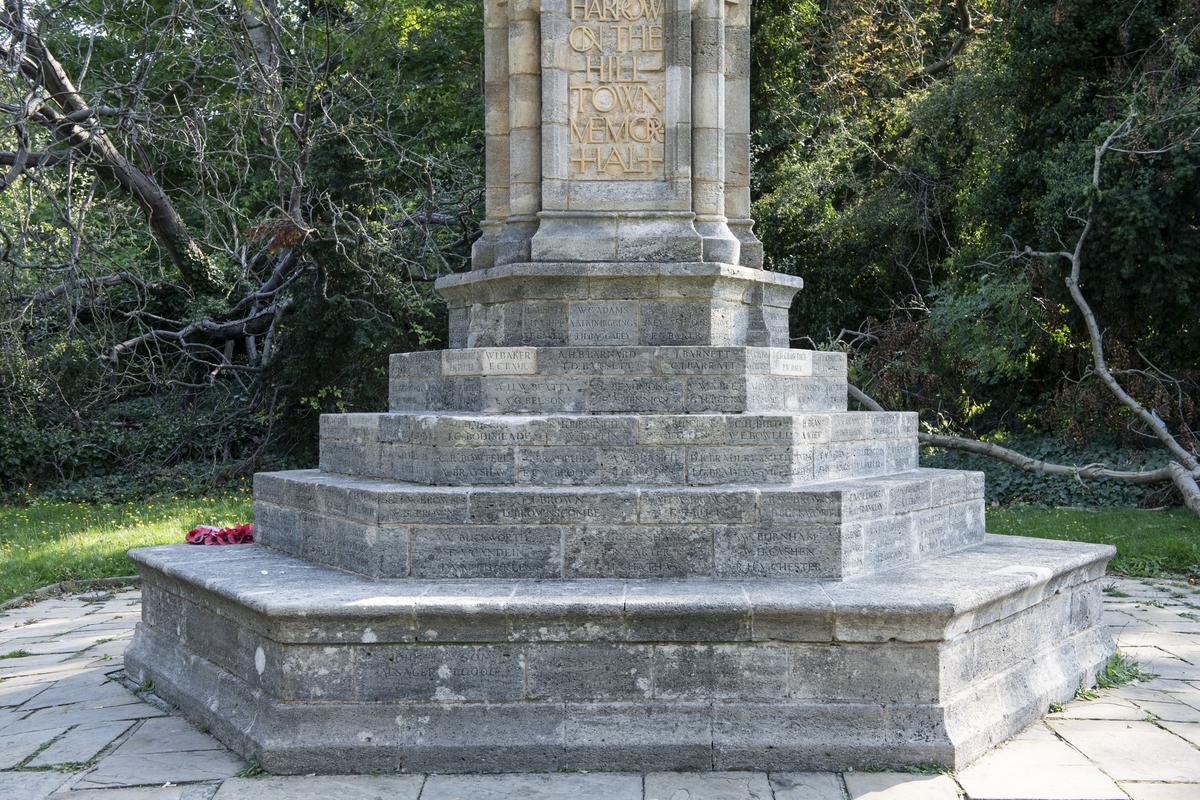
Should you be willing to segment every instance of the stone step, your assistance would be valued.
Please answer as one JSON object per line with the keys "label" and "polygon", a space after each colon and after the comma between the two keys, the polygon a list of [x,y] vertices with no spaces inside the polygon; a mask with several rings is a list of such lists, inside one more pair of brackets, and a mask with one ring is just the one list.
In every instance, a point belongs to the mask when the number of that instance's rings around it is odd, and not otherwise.
{"label": "stone step", "polygon": [[1099,615],[1100,587],[1110,546],[991,536],[976,546],[859,581],[824,583],[719,581],[372,581],[253,546],[199,548],[177,545],[132,551],[143,579],[143,620],[126,655],[126,670],[135,681],[153,680],[156,692],[273,773],[317,770],[347,772],[400,768],[439,771],[550,769],[684,769],[813,768],[874,762],[885,748],[891,763],[963,764],[1039,717],[1051,701],[1066,699],[1102,665],[1112,646]]}
{"label": "stone step", "polygon": [[276,550],[373,578],[740,578],[840,579],[884,570],[977,543],[984,536],[983,473],[919,469],[872,480],[836,481],[802,487],[740,486],[704,487],[438,487],[346,477],[311,470],[260,474],[255,477],[256,536],[261,543]]}
{"label": "stone step", "polygon": [[873,477],[917,468],[916,414],[909,413],[842,412],[821,414],[589,415],[511,416],[452,414],[350,414],[321,416],[320,468],[325,472],[433,485],[715,485],[745,483],[791,485],[854,477]]}
{"label": "stone step", "polygon": [[393,411],[452,411],[501,414],[524,413],[725,413],[845,411],[847,406],[845,353],[758,347],[630,347],[528,347],[480,348],[398,354],[391,356],[389,409]]}

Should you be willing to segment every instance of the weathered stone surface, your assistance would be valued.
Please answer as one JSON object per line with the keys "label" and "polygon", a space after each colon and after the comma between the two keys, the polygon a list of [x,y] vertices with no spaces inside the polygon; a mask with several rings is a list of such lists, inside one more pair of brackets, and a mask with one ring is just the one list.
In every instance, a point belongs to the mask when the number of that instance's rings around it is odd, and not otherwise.
{"label": "weathered stone surface", "polygon": [[686,797],[692,800],[761,800],[772,797],[772,788],[765,774],[725,772],[704,774],[652,773],[645,777],[645,797],[664,798]]}
{"label": "weathered stone surface", "polygon": [[[556,466],[574,472],[581,468],[560,452],[578,453],[592,481],[619,484],[589,488],[530,486],[435,488],[303,471],[261,477],[262,495],[286,506],[264,501],[256,505],[259,540],[272,548],[372,578],[752,577],[826,579],[876,572],[978,543],[984,536],[982,486],[954,472],[919,470],[868,480],[829,482],[801,487],[771,484],[781,478],[769,447],[720,444],[683,448],[681,442],[780,441],[804,427],[792,417],[752,419],[665,416],[639,422],[639,436],[665,444],[649,446],[520,448],[512,456],[553,469],[533,452],[567,463]],[[692,478],[697,487],[669,486]],[[700,451],[725,454],[720,461]]]}
{"label": "weathered stone surface", "polygon": [[[923,562],[919,571],[897,570],[863,581],[771,587],[703,580],[614,582],[583,580],[552,586],[515,580],[471,584],[440,581],[375,582],[309,566],[258,547],[199,549],[174,546],[134,552],[145,574],[144,604],[153,606],[165,592],[178,598],[185,618],[218,610],[241,631],[234,648],[202,650],[190,639],[144,624],[127,654],[127,668],[136,681],[151,677],[167,696],[273,772],[307,771],[315,760],[347,771],[395,761],[428,770],[531,769],[533,764],[580,769],[763,769],[768,762],[786,769],[823,769],[868,762],[884,747],[894,763],[964,763],[1039,715],[1051,699],[1066,697],[1108,654],[1098,615],[1075,611],[1093,600],[1107,548],[990,536],[983,545]],[[317,700],[304,676],[341,674],[339,648],[323,644],[336,629],[354,673],[351,692],[326,679],[327,694]],[[381,613],[411,607],[417,634],[379,624]],[[245,707],[247,716],[219,719],[211,708]],[[347,712],[360,721],[355,732],[335,733]],[[865,619],[874,620],[866,635],[853,639]],[[1015,553],[1028,570],[1009,569]],[[333,748],[317,758],[318,741]],[[837,629],[845,643],[827,644]],[[262,730],[288,734],[263,738]]]}
{"label": "weathered stone surface", "polygon": [[[787,347],[786,312],[793,296],[804,285],[800,278],[722,263],[654,260],[639,263],[620,259],[616,253],[597,254],[587,263],[566,263],[559,252],[540,263],[516,263],[442,277],[435,284],[452,311],[466,315],[461,325],[451,327],[451,348],[601,346],[758,346]],[[565,221],[560,217],[552,224],[562,232]],[[621,285],[620,294],[614,293],[614,283]]]}
{"label": "weathered stone surface", "polygon": [[641,775],[570,774],[554,775],[464,776],[432,775],[426,781],[420,795],[427,800],[453,800],[462,796],[474,800],[578,800],[582,798],[604,798],[608,800],[643,800]]}
{"label": "weathered stone surface", "polygon": [[[146,616],[126,656],[126,669],[271,772],[651,770],[813,770],[863,764],[964,763],[1022,727],[1093,674],[1112,647],[1099,614],[1098,582],[1111,548],[985,536],[981,474],[919,470],[916,414],[848,412],[845,354],[789,349],[788,311],[801,279],[765,272],[750,213],[749,5],[711,0],[674,5],[486,1],[484,7],[486,214],[470,272],[444,276],[435,283],[449,305],[450,350],[392,357],[388,412],[323,417],[319,469],[257,477],[258,547],[156,548],[133,554],[143,575]],[[828,786],[712,774],[652,777],[645,791],[698,797],[820,796]],[[547,776],[512,784],[521,796],[581,796],[589,777]],[[470,783],[435,781],[429,792],[475,793]]]}
{"label": "weathered stone surface", "polygon": [[416,800],[422,793],[423,776],[397,775],[347,776],[259,776],[251,778],[229,778],[222,782],[212,800],[270,800],[274,798],[287,798],[291,800],[327,800],[332,797],[341,800],[373,800],[384,797],[394,800]]}

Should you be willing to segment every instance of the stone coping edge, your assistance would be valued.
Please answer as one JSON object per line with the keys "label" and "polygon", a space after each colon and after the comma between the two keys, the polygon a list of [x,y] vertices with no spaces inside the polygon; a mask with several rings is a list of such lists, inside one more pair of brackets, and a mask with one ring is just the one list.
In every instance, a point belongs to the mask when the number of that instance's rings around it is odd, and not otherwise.
{"label": "stone coping edge", "polygon": [[480,282],[499,279],[538,277],[625,278],[649,277],[706,278],[725,277],[778,285],[789,288],[803,289],[803,278],[760,269],[713,262],[522,262],[443,276],[435,282],[435,289],[441,291]]}
{"label": "stone coping edge", "polygon": [[[575,632],[548,634],[566,641],[609,638],[624,641],[663,641],[664,630],[675,630],[672,640],[731,641],[779,640],[848,642],[943,641],[1027,609],[1060,590],[1100,578],[1115,550],[1112,546],[988,535],[982,543],[946,555],[857,579],[804,583],[781,580],[523,580],[489,579],[453,580],[392,579],[375,581],[253,545],[208,548],[168,545],[128,551],[144,579],[178,581],[240,607],[268,622],[304,622],[301,626],[284,625],[278,632],[319,629],[321,619],[341,628],[388,619],[398,641],[421,641],[422,619],[436,619],[441,643],[473,641],[471,628],[480,621],[508,619],[508,630],[529,629],[531,621],[565,616],[620,623],[600,625],[590,637],[574,625]],[[711,629],[712,637],[697,636]]]}

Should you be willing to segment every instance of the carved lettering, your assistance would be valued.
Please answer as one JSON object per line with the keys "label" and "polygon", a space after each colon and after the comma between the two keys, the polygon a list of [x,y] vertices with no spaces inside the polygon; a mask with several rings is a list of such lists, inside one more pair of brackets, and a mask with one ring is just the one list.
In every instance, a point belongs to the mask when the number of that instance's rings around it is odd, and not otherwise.
{"label": "carved lettering", "polygon": [[663,116],[666,88],[661,0],[571,0],[570,17],[572,24],[565,38],[569,51],[568,78],[568,121],[572,178],[583,180],[658,180],[663,178],[666,129]]}

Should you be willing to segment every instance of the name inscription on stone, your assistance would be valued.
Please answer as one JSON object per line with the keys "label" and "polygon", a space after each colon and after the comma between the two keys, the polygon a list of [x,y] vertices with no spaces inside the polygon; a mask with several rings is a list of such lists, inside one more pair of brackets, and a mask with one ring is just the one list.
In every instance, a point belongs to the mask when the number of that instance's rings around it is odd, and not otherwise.
{"label": "name inscription on stone", "polygon": [[571,0],[567,40],[569,57],[568,78],[568,108],[570,177],[585,180],[655,180],[664,178],[665,127],[663,114],[665,99],[665,65],[663,47],[662,0]]}

